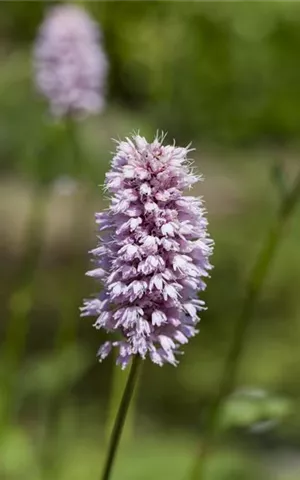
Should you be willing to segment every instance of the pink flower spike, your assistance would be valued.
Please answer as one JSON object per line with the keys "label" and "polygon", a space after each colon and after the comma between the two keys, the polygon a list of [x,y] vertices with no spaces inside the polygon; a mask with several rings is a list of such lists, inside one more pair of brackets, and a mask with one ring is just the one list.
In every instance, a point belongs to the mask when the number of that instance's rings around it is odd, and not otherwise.
{"label": "pink flower spike", "polygon": [[33,52],[34,60],[35,78],[36,88],[48,99],[52,114],[56,117],[72,116],[76,118],[101,112],[105,103],[105,85],[108,67],[107,60],[102,48],[100,33],[97,23],[89,16],[86,10],[77,5],[65,4],[51,7],[39,29]]}
{"label": "pink flower spike", "polygon": [[111,334],[115,333],[122,339],[107,341],[98,351],[99,360],[103,360],[114,346],[120,351],[116,363],[125,369],[133,356],[140,355],[143,359],[147,357],[160,366],[168,363],[177,366],[176,355],[180,353],[181,346],[197,333],[196,326],[199,321],[198,312],[205,309],[204,301],[198,299],[198,295],[206,286],[203,280],[212,267],[208,259],[213,251],[213,242],[208,235],[206,214],[201,199],[183,195],[184,189],[189,189],[198,177],[193,174],[187,156],[190,149],[162,145],[163,137],[156,137],[152,143],[148,143],[145,138],[135,134],[131,139],[118,143],[111,170],[106,176],[105,188],[112,196],[110,208],[104,213],[96,214],[96,221],[99,231],[105,231],[97,247],[91,251],[94,258],[94,269],[87,274],[102,282],[104,289],[96,298],[86,300],[82,309],[82,316],[96,316],[95,328],[103,328]]}

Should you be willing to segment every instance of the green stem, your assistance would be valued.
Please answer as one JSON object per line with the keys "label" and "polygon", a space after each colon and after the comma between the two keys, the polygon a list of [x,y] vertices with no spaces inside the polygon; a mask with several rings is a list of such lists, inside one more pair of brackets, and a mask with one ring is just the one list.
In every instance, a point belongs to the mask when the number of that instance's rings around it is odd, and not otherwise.
{"label": "green stem", "polygon": [[79,143],[77,130],[75,121],[70,117],[66,117],[65,122],[66,130],[69,141],[70,146],[72,150],[72,157],[71,161],[72,163],[72,167],[71,171],[74,171],[76,175],[81,175],[83,171],[81,148]]}
{"label": "green stem", "polygon": [[[61,309],[61,315],[54,341],[54,354],[58,355],[61,350],[71,346],[75,348],[77,345],[78,329],[79,325],[78,320],[78,300],[80,296],[80,292],[78,288],[78,282],[73,280],[77,275],[77,271],[75,261],[73,266],[67,266],[66,271],[62,275],[64,285],[68,285],[68,296],[63,290]],[[44,410],[43,414],[43,418],[45,425],[44,435],[42,441],[42,465],[45,476],[49,475],[49,466],[53,466],[57,465],[58,461],[57,453],[53,446],[58,435],[59,429],[59,415],[67,405],[71,393],[70,389],[66,389],[60,394],[56,394],[56,397],[51,399]],[[75,122],[71,117],[66,117],[64,125],[72,164],[71,167],[71,172],[80,175],[82,171],[82,161],[83,157],[78,139],[78,135]],[[83,220],[87,205],[87,199],[85,195],[84,198],[79,198],[80,202],[71,226],[70,237],[74,238],[78,232],[78,223]]]}
{"label": "green stem", "polygon": [[268,235],[261,251],[257,258],[256,262],[249,278],[241,311],[236,323],[233,339],[224,367],[218,392],[211,408],[204,435],[204,439],[200,447],[194,468],[192,472],[191,480],[201,480],[205,479],[206,460],[210,449],[213,443],[219,421],[220,414],[223,402],[233,389],[235,384],[237,372],[242,354],[247,331],[252,315],[255,304],[259,295],[283,233],[287,221],[293,212],[300,194],[300,171],[293,186],[288,194],[284,198],[278,212],[277,218]]}
{"label": "green stem", "polygon": [[109,480],[114,462],[120,440],[128,409],[134,390],[138,376],[138,372],[141,360],[137,354],[133,360],[127,382],[121,401],[112,432],[109,446],[104,469],[102,475],[101,480]]}
{"label": "green stem", "polygon": [[[129,374],[129,370],[122,371],[118,365],[114,365],[112,375],[112,381],[110,390],[107,421],[105,432],[107,440],[109,440],[113,427],[116,414],[118,410],[119,405],[121,396],[126,384]],[[127,415],[127,418],[123,433],[123,437],[126,441],[130,441],[133,433],[134,411],[135,400],[137,389],[136,387]],[[113,352],[114,354],[114,359],[116,362],[117,356],[117,352]]]}
{"label": "green stem", "polygon": [[3,357],[2,361],[5,366],[5,371],[3,377],[2,384],[4,400],[4,405],[2,413],[2,421],[7,425],[11,419],[14,405],[14,384],[19,363],[22,357],[25,347],[27,335],[30,323],[28,315],[32,307],[35,286],[36,284],[42,244],[41,239],[45,207],[45,201],[39,188],[36,192],[33,197],[31,207],[28,230],[26,234],[26,250],[18,272],[14,273],[17,283],[9,300],[9,315],[6,326],[6,335],[2,350]]}
{"label": "green stem", "polygon": [[[74,284],[73,278],[76,278],[77,273],[76,264],[74,268],[68,268],[64,280],[70,287],[74,286],[73,294],[67,296],[63,295],[62,316],[59,326],[55,342],[55,348],[59,350],[67,345],[73,344],[75,345],[78,332],[78,305],[74,303],[74,299],[78,298],[78,292],[77,283]],[[83,172],[83,156],[78,138],[78,134],[75,121],[74,121],[71,116],[65,118],[65,127],[68,143],[71,153],[71,172],[74,172],[79,175]],[[83,220],[87,205],[87,199],[85,195],[84,198],[80,198],[80,203],[76,212],[74,220],[71,227],[71,237],[77,234],[78,230],[78,223]]]}

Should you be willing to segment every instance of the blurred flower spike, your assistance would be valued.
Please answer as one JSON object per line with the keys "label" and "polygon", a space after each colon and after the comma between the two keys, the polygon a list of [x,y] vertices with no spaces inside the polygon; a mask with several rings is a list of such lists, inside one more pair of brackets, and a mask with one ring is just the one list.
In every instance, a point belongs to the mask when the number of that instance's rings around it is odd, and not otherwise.
{"label": "blurred flower spike", "polygon": [[111,171],[106,175],[105,187],[112,197],[110,206],[107,211],[96,214],[96,222],[101,236],[99,246],[92,251],[95,268],[86,274],[95,278],[104,285],[104,289],[95,299],[85,301],[81,316],[97,316],[94,327],[119,334],[115,340],[104,343],[98,353],[100,360],[104,359],[114,346],[120,349],[117,362],[124,369],[134,355],[139,355],[144,359],[147,355],[155,363],[161,366],[166,363],[177,365],[176,355],[182,345],[197,333],[198,312],[205,308],[204,302],[198,298],[198,293],[206,288],[204,280],[212,266],[209,261],[213,248],[213,242],[207,232],[207,220],[201,199],[190,196],[183,196],[183,191],[191,187],[201,178],[193,173],[188,155],[191,150],[173,145],[166,146],[162,144],[164,137],[157,137],[149,144],[144,137],[137,135],[117,143],[117,151],[112,161]]}
{"label": "blurred flower spike", "polygon": [[67,116],[79,117],[100,112],[104,105],[104,90],[107,71],[107,61],[100,42],[100,33],[97,25],[82,8],[71,4],[56,6],[51,8],[40,28],[34,49],[34,60],[36,85],[38,89],[49,101],[53,115],[58,117]]}

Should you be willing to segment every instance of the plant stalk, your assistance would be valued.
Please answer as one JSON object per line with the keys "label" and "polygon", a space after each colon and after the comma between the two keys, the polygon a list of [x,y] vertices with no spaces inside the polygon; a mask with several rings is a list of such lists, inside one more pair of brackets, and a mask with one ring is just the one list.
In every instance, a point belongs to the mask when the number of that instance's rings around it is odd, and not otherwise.
{"label": "plant stalk", "polygon": [[16,284],[14,285],[13,292],[9,300],[9,314],[6,325],[5,339],[1,351],[3,364],[5,365],[5,369],[3,373],[2,384],[4,401],[4,405],[1,417],[1,424],[8,424],[12,419],[14,412],[14,402],[15,382],[17,377],[18,367],[24,352],[30,321],[28,316],[33,304],[34,291],[36,286],[42,247],[42,233],[44,225],[43,223],[45,211],[45,194],[44,196],[38,187],[33,195],[25,241],[26,249],[18,271],[15,272]]}
{"label": "plant stalk", "polygon": [[[73,262],[71,266],[67,266],[66,271],[62,272],[63,284],[68,286],[68,295],[63,291],[58,328],[54,340],[54,355],[58,355],[63,350],[71,347],[76,348],[78,341],[78,306],[77,301],[80,297],[80,292],[78,286],[78,282],[73,282],[77,275],[76,265]],[[53,446],[58,435],[60,426],[59,421],[61,412],[67,407],[71,394],[69,386],[49,401],[44,409],[43,414],[43,421],[45,425],[45,431],[42,441],[42,466],[45,476],[49,475],[49,466],[56,466],[59,462],[57,454]],[[70,162],[69,167],[72,176],[79,176],[83,170],[83,155],[81,151],[77,130],[77,126],[71,115],[64,118],[64,131],[68,149]],[[86,207],[86,198],[80,198],[80,202],[76,211],[70,230],[70,238],[74,238],[77,234],[78,230],[78,222],[82,220]]]}
{"label": "plant stalk", "polygon": [[65,118],[65,126],[69,144],[72,150],[71,153],[72,157],[71,162],[72,162],[71,169],[75,174],[80,176],[84,171],[83,167],[82,156],[80,145],[78,137],[78,131],[76,123],[71,116]]}
{"label": "plant stalk", "polygon": [[[127,381],[129,375],[129,371],[122,371],[118,365],[113,365],[112,380],[110,391],[108,409],[108,414],[107,421],[105,429],[105,436],[108,443],[113,428],[114,422],[119,405],[121,397]],[[127,441],[131,441],[133,434],[134,415],[136,395],[138,389],[136,385],[135,392],[131,401],[127,415],[126,424],[123,431],[123,438]],[[113,352],[114,356],[114,361],[118,360],[117,359],[117,352]]]}
{"label": "plant stalk", "polygon": [[130,403],[138,377],[138,373],[141,361],[140,357],[137,354],[133,359],[131,366],[130,372],[128,378],[117,414],[112,433],[106,459],[104,469],[100,480],[109,480],[112,470],[118,448],[126,417]]}
{"label": "plant stalk", "polygon": [[261,291],[270,266],[282,237],[287,220],[289,219],[293,212],[300,194],[300,172],[299,172],[290,191],[284,197],[278,212],[276,220],[269,232],[258,256],[249,278],[241,311],[237,319],[233,339],[224,367],[219,388],[215,399],[212,405],[205,430],[203,443],[200,446],[198,455],[191,476],[191,480],[204,480],[208,454],[213,444],[219,422],[220,414],[223,402],[233,389],[235,384],[239,363],[242,356],[247,331],[252,315],[254,306]]}
{"label": "plant stalk", "polygon": [[[73,293],[67,297],[63,296],[62,315],[55,341],[55,348],[59,350],[71,344],[75,345],[78,334],[78,325],[77,316],[78,308],[77,303],[74,308],[74,298],[79,299],[80,295],[76,283]],[[65,118],[64,124],[66,136],[70,153],[71,163],[70,167],[72,175],[79,176],[83,174],[83,156],[78,136],[77,126],[75,121],[70,115]],[[74,216],[74,222],[72,222],[70,234],[71,237],[77,235],[78,231],[78,223],[83,219],[86,210],[87,200],[86,195],[84,198],[80,198],[78,208]],[[69,286],[74,285],[73,278],[76,278],[77,273],[76,266],[73,268],[68,267],[66,277],[64,280]]]}

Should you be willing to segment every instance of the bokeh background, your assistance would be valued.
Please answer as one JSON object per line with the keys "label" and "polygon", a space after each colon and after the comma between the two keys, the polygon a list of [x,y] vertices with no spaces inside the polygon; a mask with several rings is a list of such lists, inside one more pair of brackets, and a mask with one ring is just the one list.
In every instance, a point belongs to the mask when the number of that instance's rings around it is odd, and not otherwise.
{"label": "bokeh background", "polygon": [[[93,328],[90,319],[79,319],[79,305],[97,289],[93,281],[84,275],[89,268],[88,250],[95,245],[94,212],[102,209],[105,203],[101,186],[115,147],[111,139],[123,137],[136,130],[151,139],[159,129],[168,132],[167,139],[185,145],[191,141],[196,150],[193,157],[206,180],[195,191],[205,197],[212,236],[215,240],[214,268],[205,297],[209,309],[203,313],[199,335],[186,347],[179,368],[145,363],[113,479],[185,479],[191,466],[206,414],[217,387],[248,274],[279,205],[282,192],[274,180],[278,167],[284,171],[283,181],[290,183],[299,169],[300,99],[300,5],[296,2],[118,2],[110,1],[82,3],[99,23],[110,67],[107,85],[107,107],[102,114],[76,124],[77,147],[83,168],[74,167],[74,147],[63,122],[53,122],[46,102],[34,90],[31,52],[38,26],[52,2],[1,1],[0,12],[0,154],[1,168],[0,197],[1,315],[0,410],[2,414],[0,449],[0,478],[4,480],[38,479],[69,480],[99,478],[109,422],[126,375],[114,372],[112,357],[99,365],[95,354],[104,336]],[[247,335],[235,391],[223,410],[219,441],[210,458],[207,480],[296,480],[300,478],[300,416],[299,412],[300,376],[300,296],[300,213],[297,209],[285,232],[285,236],[271,269]]]}

